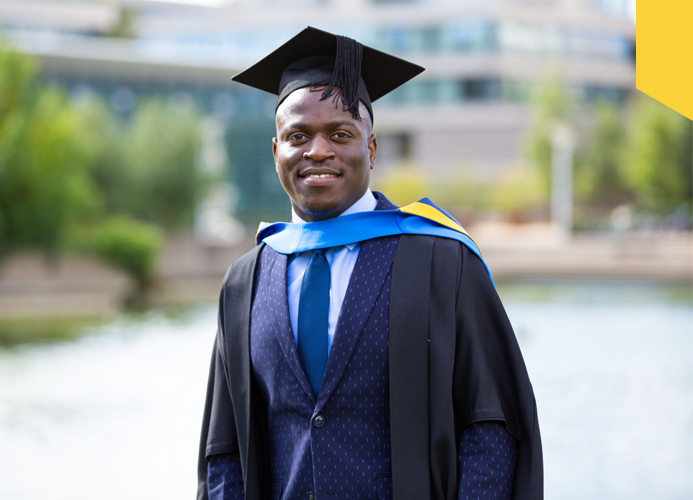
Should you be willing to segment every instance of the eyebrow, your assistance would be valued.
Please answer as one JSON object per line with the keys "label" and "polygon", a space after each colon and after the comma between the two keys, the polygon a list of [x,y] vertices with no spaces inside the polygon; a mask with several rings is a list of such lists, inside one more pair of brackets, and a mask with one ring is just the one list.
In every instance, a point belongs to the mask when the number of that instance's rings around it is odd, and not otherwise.
{"label": "eyebrow", "polygon": [[349,121],[340,121],[336,122],[332,122],[328,123],[328,126],[333,129],[343,127],[345,126],[350,127],[356,128],[356,126],[353,122]]}
{"label": "eyebrow", "polygon": [[[343,127],[357,128],[356,124],[352,122],[348,121],[336,121],[325,124],[326,127],[330,129],[335,129]],[[283,128],[287,131],[293,131],[297,130],[300,131],[304,131],[309,128],[309,125],[301,122],[291,123]]]}

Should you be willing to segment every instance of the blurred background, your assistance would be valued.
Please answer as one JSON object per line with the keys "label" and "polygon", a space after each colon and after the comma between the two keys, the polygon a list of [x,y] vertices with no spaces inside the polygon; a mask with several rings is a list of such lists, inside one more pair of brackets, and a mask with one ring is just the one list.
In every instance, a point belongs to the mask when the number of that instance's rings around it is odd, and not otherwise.
{"label": "blurred background", "polygon": [[636,11],[635,0],[349,0],[92,0],[0,0],[0,499],[90,499],[191,498],[195,488],[197,444],[209,358],[216,327],[216,297],[227,266],[251,247],[258,221],[289,220],[290,204],[277,179],[271,154],[275,97],[231,82],[230,78],[309,25],[345,35],[425,66],[425,73],[373,105],[379,148],[372,186],[402,206],[426,195],[457,217],[480,244],[518,337],[535,389],[545,445],[546,499],[689,499],[693,497],[693,245],[691,227],[693,180],[693,122],[635,89]]}

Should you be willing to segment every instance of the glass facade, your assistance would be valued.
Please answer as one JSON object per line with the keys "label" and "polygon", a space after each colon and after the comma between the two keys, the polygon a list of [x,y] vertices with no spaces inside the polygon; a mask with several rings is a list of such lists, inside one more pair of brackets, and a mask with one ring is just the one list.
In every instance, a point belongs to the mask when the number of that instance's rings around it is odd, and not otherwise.
{"label": "glass facade", "polygon": [[[442,109],[446,106],[470,104],[528,103],[540,83],[540,78],[521,80],[506,76],[493,64],[484,64],[487,56],[500,56],[504,60],[533,58],[539,63],[557,59],[566,62],[612,61],[626,67],[635,65],[635,39],[616,30],[596,29],[580,24],[514,20],[489,14],[463,15],[456,13],[448,18],[430,21],[415,19],[388,26],[365,22],[349,26],[322,24],[323,29],[351,36],[374,48],[416,60],[438,59],[449,61],[451,73],[464,61],[474,61],[463,77],[429,71],[378,101],[377,108],[420,106]],[[240,195],[234,216],[250,225],[262,220],[279,220],[288,218],[289,205],[277,178],[271,153],[271,139],[274,134],[274,97],[236,84],[179,81],[175,78],[151,77],[141,74],[134,78],[116,74],[109,76],[44,71],[44,78],[65,87],[75,100],[92,91],[102,95],[116,113],[126,120],[141,100],[155,94],[178,106],[196,105],[202,114],[213,114],[227,123],[225,142],[229,159],[229,181],[237,187]],[[261,28],[256,25],[225,31],[199,32],[182,27],[156,33],[144,33],[129,42],[132,53],[144,56],[172,55],[169,63],[187,65],[192,73],[196,64],[214,66],[220,61],[232,61],[237,68],[248,66],[293,36],[305,26],[287,25]],[[580,102],[587,104],[600,100],[623,104],[632,93],[632,85],[567,84]],[[626,19],[630,8],[629,0],[590,0],[595,12]],[[389,144],[393,156],[407,158],[417,137],[403,133],[391,136]],[[152,7],[142,11],[142,20],[162,14]],[[20,27],[7,26],[7,35]],[[94,37],[83,35],[84,44]]]}
{"label": "glass facade", "polygon": [[[366,44],[383,51],[402,55],[420,54],[488,53],[533,55],[538,57],[553,56],[564,58],[580,58],[618,60],[634,62],[635,39],[616,33],[610,33],[587,26],[493,19],[473,16],[456,18],[437,23],[425,24],[398,24],[386,26],[370,26],[366,24],[351,30],[342,26],[334,26],[333,30],[356,38]],[[267,30],[252,28],[236,30],[230,33],[193,33],[151,36],[143,36],[138,42],[144,50],[154,50],[168,44],[176,47],[184,53],[197,51],[203,57],[211,51],[249,62],[265,55],[305,27],[296,25]]]}
{"label": "glass facade", "polygon": [[230,166],[229,179],[236,187],[240,196],[236,208],[236,217],[248,224],[254,226],[263,221],[290,220],[290,204],[276,174],[271,145],[272,138],[275,134],[274,121],[270,120],[249,121],[233,120],[228,125],[225,139]]}
{"label": "glass facade", "polygon": [[[528,103],[539,84],[534,81],[524,81],[504,79],[496,77],[477,77],[457,80],[451,79],[443,79],[415,80],[385,96],[378,101],[378,106],[383,108],[396,106],[419,105],[426,105],[430,106],[471,103],[495,103],[499,102],[520,103]],[[631,89],[604,85],[572,85],[571,89],[583,104],[589,104],[597,100],[606,100],[619,105],[624,103],[632,91]]]}
{"label": "glass facade", "polygon": [[539,56],[555,56],[573,58],[606,59],[634,61],[634,41],[624,36],[596,31],[587,27],[550,25],[535,23],[507,21],[492,21],[479,18],[458,19],[435,26],[395,26],[376,29],[372,44],[377,48],[384,51],[404,54],[429,53],[495,52],[502,54],[523,54]]}

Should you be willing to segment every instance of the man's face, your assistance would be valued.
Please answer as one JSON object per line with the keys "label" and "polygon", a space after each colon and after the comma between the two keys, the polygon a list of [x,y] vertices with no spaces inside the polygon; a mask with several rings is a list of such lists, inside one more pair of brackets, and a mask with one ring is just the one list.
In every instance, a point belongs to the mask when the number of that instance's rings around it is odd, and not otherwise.
{"label": "man's face", "polygon": [[276,114],[277,137],[273,139],[273,152],[277,171],[281,184],[291,199],[295,212],[306,221],[322,220],[338,216],[364,195],[368,187],[370,171],[374,167],[377,148],[375,135],[371,133],[365,106],[360,107],[361,121],[354,119],[349,111],[344,111],[340,102],[336,106],[331,98],[321,101],[322,91],[311,91],[307,87],[291,93],[280,106]]}

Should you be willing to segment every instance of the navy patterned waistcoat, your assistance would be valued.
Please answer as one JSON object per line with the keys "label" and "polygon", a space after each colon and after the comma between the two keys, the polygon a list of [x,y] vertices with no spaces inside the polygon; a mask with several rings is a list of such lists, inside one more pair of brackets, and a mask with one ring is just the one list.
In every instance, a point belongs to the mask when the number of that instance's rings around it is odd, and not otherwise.
{"label": "navy patterned waistcoat", "polygon": [[301,366],[289,318],[287,292],[287,256],[279,254],[267,246],[263,249],[257,265],[255,293],[251,316],[250,344],[253,373],[264,397],[267,409],[269,454],[271,465],[271,499],[390,499],[392,495],[390,459],[388,368],[388,331],[391,267],[399,239],[395,236],[363,242],[343,303],[320,391],[316,400]]}

